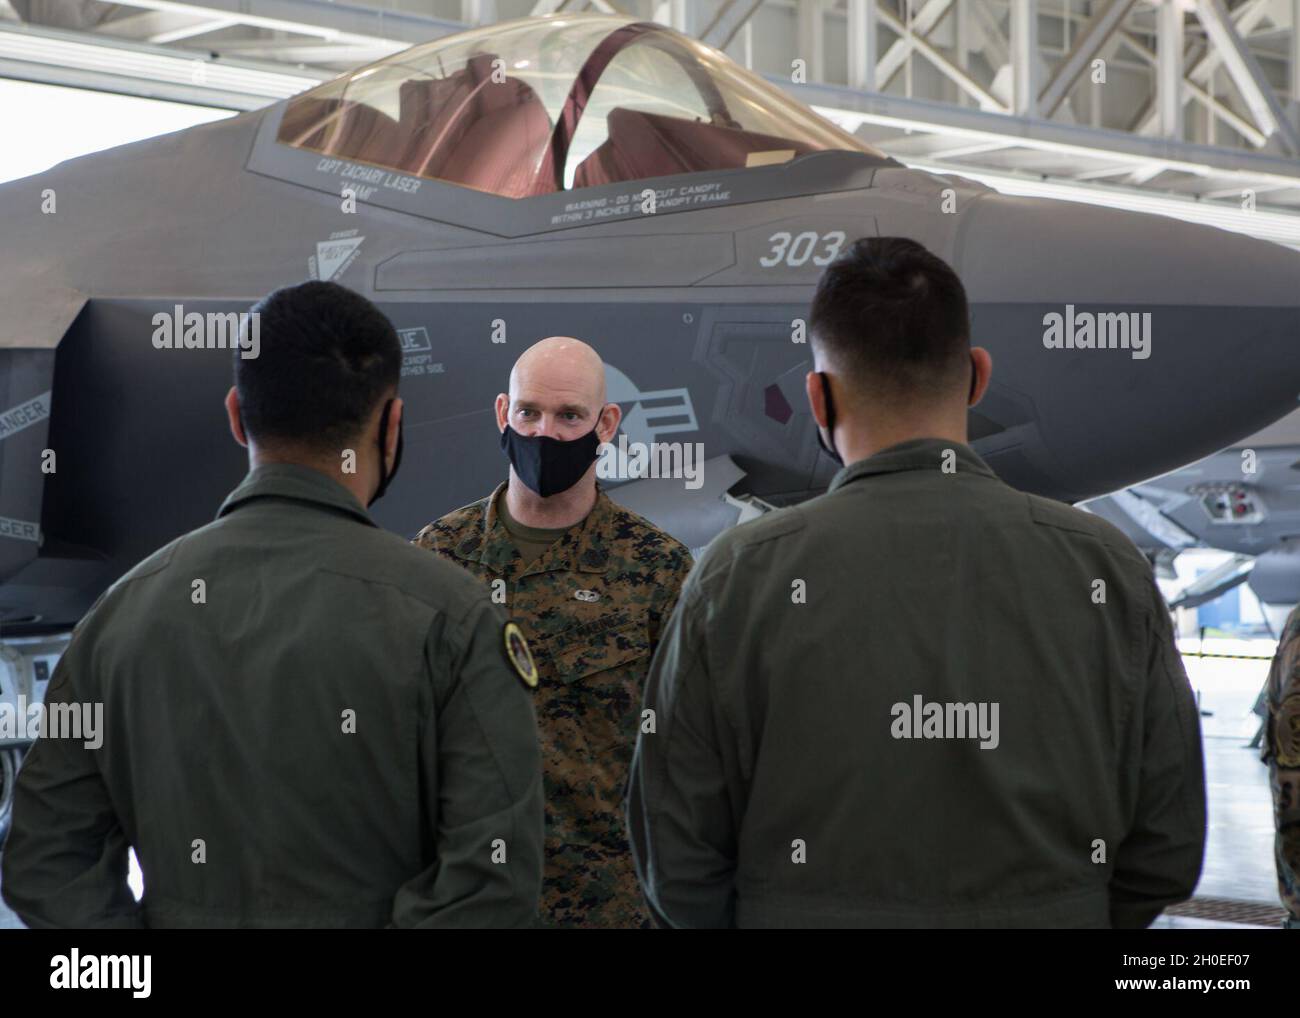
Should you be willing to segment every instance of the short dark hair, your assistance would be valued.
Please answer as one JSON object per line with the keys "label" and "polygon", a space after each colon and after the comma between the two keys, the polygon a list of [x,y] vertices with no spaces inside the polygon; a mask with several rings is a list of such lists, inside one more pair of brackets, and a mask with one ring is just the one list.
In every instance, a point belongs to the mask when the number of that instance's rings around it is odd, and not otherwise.
{"label": "short dark hair", "polygon": [[918,243],[902,237],[872,237],[858,240],[825,270],[812,301],[810,328],[815,345],[850,382],[886,399],[937,397],[967,382],[970,338],[969,312],[964,287],[952,267]]}
{"label": "short dark hair", "polygon": [[260,354],[246,360],[236,348],[234,374],[245,432],[257,440],[292,443],[319,451],[336,450],[358,435],[380,400],[399,385],[402,355],[400,342],[392,323],[370,300],[335,283],[312,281],[274,291],[251,308],[259,317]]}

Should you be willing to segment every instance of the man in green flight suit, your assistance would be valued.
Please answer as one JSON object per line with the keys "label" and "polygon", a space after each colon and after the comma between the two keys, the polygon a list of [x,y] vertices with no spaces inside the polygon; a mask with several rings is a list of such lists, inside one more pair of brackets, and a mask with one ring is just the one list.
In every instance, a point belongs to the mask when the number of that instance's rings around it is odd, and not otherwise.
{"label": "man in green flight suit", "polygon": [[614,503],[596,484],[598,446],[613,439],[621,418],[620,406],[606,402],[604,366],[598,354],[579,339],[552,336],[525,350],[511,371],[509,391],[496,397],[496,421],[510,466],[508,479],[489,495],[424,527],[415,540],[486,580],[533,647],[540,677],[536,704],[543,751],[546,809],[546,858],[541,907],[543,921],[549,926],[646,927],[652,925],[636,880],[620,812],[649,661],[692,561],[687,548],[646,520]]}
{"label": "man in green flight suit", "polygon": [[[526,646],[473,578],[378,528],[366,511],[396,473],[401,449],[400,342],[391,324],[370,301],[335,284],[312,282],[274,292],[254,308],[261,326],[259,355],[235,358],[235,385],[225,397],[230,429],[249,450],[250,473],[222,504],[216,521],[166,545],[115,583],[82,620],[48,687],[47,705],[102,704],[105,727],[100,748],[45,732],[32,749],[17,780],[12,831],[3,854],[3,898],[31,927],[148,926],[526,926],[534,920],[540,884],[542,820],[540,757],[528,685],[536,680]],[[137,904],[126,880],[129,848],[138,854],[145,892]]]}
{"label": "man in green flight suit", "polygon": [[1286,928],[1300,928],[1300,607],[1289,613],[1270,668],[1266,690],[1268,711],[1267,732],[1262,756],[1268,763],[1275,822],[1275,861],[1280,899],[1287,912],[1284,922]]}
{"label": "man in green flight suit", "polygon": [[814,368],[805,378],[809,403],[825,447],[846,462],[824,495],[734,528],[717,538],[691,574],[651,669],[644,707],[657,713],[656,731],[640,735],[629,788],[629,823],[638,870],[657,918],[671,926],[1140,927],[1193,892],[1205,839],[1205,796],[1198,713],[1149,564],[1121,532],[1096,516],[1007,487],[968,444],[967,414],[989,385],[991,358],[972,346],[965,289],[948,265],[908,238],[859,240],[823,274],[809,316]]}

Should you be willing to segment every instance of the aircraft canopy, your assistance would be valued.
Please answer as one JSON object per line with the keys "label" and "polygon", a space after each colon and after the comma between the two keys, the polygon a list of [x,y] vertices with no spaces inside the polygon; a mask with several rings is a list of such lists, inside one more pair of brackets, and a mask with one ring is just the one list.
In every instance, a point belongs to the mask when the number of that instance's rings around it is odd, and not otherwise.
{"label": "aircraft canopy", "polygon": [[523,19],[451,36],[407,50],[290,100],[278,132],[279,143],[518,199],[566,190],[668,175],[779,164],[809,153],[831,150],[859,151],[884,161],[887,157],[823,119],[717,51],[659,25],[615,16],[586,15]]}

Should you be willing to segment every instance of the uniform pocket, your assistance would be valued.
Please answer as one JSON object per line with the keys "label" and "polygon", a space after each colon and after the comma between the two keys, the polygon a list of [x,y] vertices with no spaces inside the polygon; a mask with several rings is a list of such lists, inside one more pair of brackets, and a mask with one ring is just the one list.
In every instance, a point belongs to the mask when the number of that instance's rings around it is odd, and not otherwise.
{"label": "uniform pocket", "polygon": [[552,718],[555,730],[568,732],[566,740],[579,756],[589,761],[595,781],[594,793],[601,799],[618,797],[635,742],[650,654],[648,618],[645,614],[622,613],[607,617],[613,623],[593,628],[590,623],[573,627],[549,638],[546,648],[547,663],[558,685],[539,707],[544,725]]}
{"label": "uniform pocket", "polygon": [[620,612],[594,622],[580,624],[552,636],[546,642],[546,650],[559,681],[567,685],[649,655],[650,645],[647,616]]}

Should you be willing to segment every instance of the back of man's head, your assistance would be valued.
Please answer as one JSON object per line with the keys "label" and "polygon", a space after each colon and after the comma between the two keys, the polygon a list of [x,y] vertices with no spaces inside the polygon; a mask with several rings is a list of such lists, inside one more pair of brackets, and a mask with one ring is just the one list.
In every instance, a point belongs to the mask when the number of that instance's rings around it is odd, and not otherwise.
{"label": "back of man's head", "polygon": [[251,309],[259,315],[260,353],[245,360],[237,349],[234,360],[236,386],[245,431],[258,444],[334,455],[360,434],[381,400],[394,392],[399,382],[402,356],[400,341],[391,323],[370,300],[335,283],[312,281],[274,291]]}
{"label": "back of man's head", "polygon": [[949,265],[913,240],[896,237],[860,239],[824,271],[812,303],[810,326],[813,344],[830,371],[841,376],[849,391],[887,408],[932,404],[967,395],[971,369],[969,314],[964,286]]}

